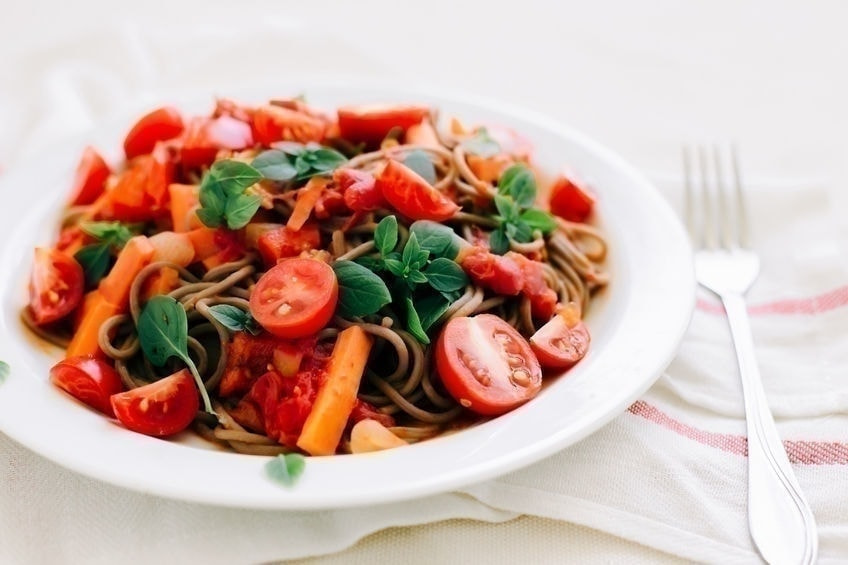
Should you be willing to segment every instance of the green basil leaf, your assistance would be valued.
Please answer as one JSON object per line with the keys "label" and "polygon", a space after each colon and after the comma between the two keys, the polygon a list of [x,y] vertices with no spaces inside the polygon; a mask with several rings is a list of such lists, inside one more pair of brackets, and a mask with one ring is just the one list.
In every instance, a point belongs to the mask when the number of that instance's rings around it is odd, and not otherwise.
{"label": "green basil leaf", "polygon": [[417,240],[417,236],[413,233],[411,233],[404,247],[402,254],[402,260],[405,265],[408,266],[414,261],[418,261],[419,256],[422,251]]}
{"label": "green basil leaf", "polygon": [[279,454],[265,464],[265,472],[270,479],[286,487],[292,487],[305,469],[306,458],[300,454],[294,453]]}
{"label": "green basil leaf", "polygon": [[489,134],[486,128],[480,127],[474,135],[460,143],[467,152],[484,158],[488,158],[498,154],[501,150],[500,146]]}
{"label": "green basil leaf", "polygon": [[419,270],[415,269],[410,271],[407,276],[408,281],[415,284],[424,284],[428,282],[427,276]]}
{"label": "green basil leaf", "polygon": [[545,211],[533,208],[524,211],[520,216],[520,220],[527,224],[532,230],[538,230],[545,234],[549,233],[554,230],[557,226],[556,222],[550,213]]}
{"label": "green basil leaf", "polygon": [[222,214],[216,212],[209,208],[198,208],[195,212],[198,217],[205,226],[212,228],[217,228],[221,226],[224,219]]}
{"label": "green basil leaf", "polygon": [[522,221],[517,221],[506,226],[506,234],[515,241],[521,243],[527,243],[533,240],[533,231],[527,223]]}
{"label": "green basil leaf", "polygon": [[402,261],[395,258],[389,257],[384,259],[384,263],[387,269],[394,275],[399,277],[403,276],[406,270],[406,267]]}
{"label": "green basil leaf", "polygon": [[225,210],[228,228],[232,230],[239,229],[248,224],[258,209],[261,203],[261,197],[254,194],[242,194],[228,199]]}
{"label": "green basil leaf", "polygon": [[120,249],[135,235],[130,229],[120,222],[104,222],[81,222],[80,227],[83,232],[100,241],[115,246]]}
{"label": "green basil leaf", "polygon": [[496,194],[494,198],[494,202],[497,210],[504,222],[511,222],[517,220],[519,216],[520,211],[517,205],[510,196]]}
{"label": "green basil leaf", "polygon": [[2,385],[8,377],[11,371],[9,364],[3,361],[0,361],[0,385]]}
{"label": "green basil leaf", "polygon": [[210,307],[209,311],[215,319],[227,328],[233,331],[247,331],[252,333],[251,328],[255,329],[254,321],[250,313],[232,305],[224,304],[218,304]]}
{"label": "green basil leaf", "polygon": [[490,251],[501,256],[509,250],[509,240],[503,228],[499,228],[490,233],[489,238],[489,243]]}
{"label": "green basil leaf", "polygon": [[468,278],[466,274],[460,266],[452,260],[445,258],[438,258],[432,261],[424,272],[427,282],[436,290],[442,292],[449,292],[458,290],[465,287],[468,283]]}
{"label": "green basil leaf", "polygon": [[382,260],[378,258],[369,256],[362,256],[355,259],[354,261],[364,267],[376,273],[385,270],[385,266]]}
{"label": "green basil leaf", "polygon": [[429,220],[420,220],[413,223],[410,227],[410,233],[415,235],[421,249],[429,252],[431,257],[445,257],[449,259],[454,259],[460,251],[462,239],[449,227]]}
{"label": "green basil leaf", "polygon": [[337,277],[339,288],[339,298],[338,307],[342,316],[349,317],[359,317],[375,313],[385,305],[391,302],[392,297],[384,281],[377,275],[365,267],[352,261],[343,260],[334,262],[333,269]]}
{"label": "green basil leaf", "polygon": [[110,243],[100,243],[83,247],[73,256],[83,269],[87,288],[95,288],[109,269],[111,257]]}
{"label": "green basil leaf", "polygon": [[436,183],[437,179],[435,166],[427,153],[419,149],[417,149],[410,152],[403,160],[403,164],[411,169],[432,185]]}
{"label": "green basil leaf", "polygon": [[237,196],[242,194],[245,189],[262,179],[262,175],[258,170],[247,164],[239,161],[231,160],[221,160],[214,163],[208,173],[220,187],[224,194],[228,196]]}
{"label": "green basil leaf", "polygon": [[333,171],[341,165],[347,162],[347,158],[336,150],[330,148],[318,146],[317,148],[308,148],[302,153],[298,155],[295,161],[295,167],[298,171],[297,180],[303,180],[319,174],[325,174]]}
{"label": "green basil leaf", "polygon": [[303,144],[291,141],[279,141],[271,143],[271,147],[274,149],[279,150],[293,157],[295,157],[305,152],[306,148]]}
{"label": "green basil leaf", "polygon": [[422,326],[420,318],[413,302],[412,297],[407,295],[405,298],[406,312],[406,326],[408,331],[420,342],[424,344],[429,344],[430,340]]}
{"label": "green basil leaf", "polygon": [[498,192],[512,197],[516,204],[525,208],[533,206],[536,195],[536,185],[535,178],[532,171],[524,165],[520,164],[516,164],[509,167],[501,176],[498,182]]}
{"label": "green basil leaf", "polygon": [[297,170],[291,162],[289,156],[283,151],[276,149],[271,149],[261,153],[252,161],[251,165],[267,179],[277,181],[289,181],[297,176]]}
{"label": "green basil leaf", "polygon": [[422,328],[426,333],[434,324],[438,322],[452,304],[453,300],[449,300],[440,294],[431,294],[415,301],[415,308],[419,316],[419,320]]}
{"label": "green basil leaf", "polygon": [[396,217],[393,214],[382,219],[376,227],[374,237],[375,245],[382,256],[385,256],[392,252],[397,244],[398,240],[398,225]]}

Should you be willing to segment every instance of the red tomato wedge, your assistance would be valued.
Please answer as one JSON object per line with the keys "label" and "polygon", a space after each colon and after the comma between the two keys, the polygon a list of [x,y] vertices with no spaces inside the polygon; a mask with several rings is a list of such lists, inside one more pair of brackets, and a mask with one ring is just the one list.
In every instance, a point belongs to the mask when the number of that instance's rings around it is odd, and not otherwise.
{"label": "red tomato wedge", "polygon": [[543,367],[554,369],[563,369],[571,367],[585,356],[590,343],[590,335],[587,328],[580,318],[576,307],[566,306],[556,315],[536,332],[530,339],[530,344]]}
{"label": "red tomato wedge", "polygon": [[91,204],[103,193],[105,182],[112,172],[100,154],[93,147],[89,146],[84,149],[82,157],[77,167],[69,201],[70,206]]}
{"label": "red tomato wedge", "polygon": [[333,269],[326,263],[320,260],[296,257],[282,260],[264,274],[254,287],[250,300],[250,310],[257,322],[271,333],[279,337],[291,339],[309,336],[324,328],[333,316],[338,298],[338,283]]}
{"label": "red tomato wedge", "polygon": [[499,415],[513,409],[534,397],[540,391],[542,379],[541,368],[537,359],[526,340],[510,325],[499,317],[487,313],[478,316],[453,318],[445,325],[437,341],[435,353],[437,371],[446,389],[462,405],[472,411],[484,415]]}
{"label": "red tomato wedge", "polygon": [[333,174],[333,179],[338,188],[342,192],[345,205],[352,211],[362,212],[375,210],[384,205],[385,201],[382,194],[376,185],[376,181],[373,175],[366,171],[347,168],[339,168]]}
{"label": "red tomato wedge", "polygon": [[114,395],[110,399],[112,407],[117,418],[124,426],[133,431],[156,437],[170,436],[187,428],[196,416],[200,405],[199,396],[193,379],[189,371],[184,369],[172,375],[147,385]]}
{"label": "red tomato wedge", "polygon": [[576,222],[584,222],[591,213],[596,200],[594,193],[579,182],[562,175],[557,180],[551,190],[550,207],[552,213],[569,221]]}
{"label": "red tomato wedge", "polygon": [[401,128],[404,132],[409,128],[418,124],[428,115],[430,110],[427,106],[413,105],[363,105],[338,108],[338,123],[341,137],[350,141],[359,142],[378,143],[395,127]]}
{"label": "red tomato wedge", "polygon": [[307,250],[316,249],[320,246],[320,233],[316,224],[308,223],[296,231],[284,226],[263,233],[257,240],[257,247],[265,265],[272,268],[280,260],[287,257],[294,257]]}
{"label": "red tomato wedge", "polygon": [[114,414],[109,398],[113,395],[122,392],[124,387],[115,369],[105,361],[93,357],[83,356],[66,358],[50,368],[50,381],[56,386],[62,389],[78,400],[113,418]]}
{"label": "red tomato wedge", "polygon": [[256,108],[253,114],[253,125],[257,140],[264,145],[268,146],[275,141],[294,141],[304,143],[312,141],[317,142],[323,140],[328,124],[320,118],[288,108],[274,105],[266,105]]}
{"label": "red tomato wedge", "polygon": [[128,160],[137,156],[151,153],[157,142],[171,139],[178,136],[183,132],[184,126],[182,116],[176,108],[170,107],[165,107],[154,110],[142,117],[132,128],[127,135],[124,142],[124,150]]}
{"label": "red tomato wedge", "polygon": [[84,281],[84,276],[82,268],[75,259],[59,251],[36,248],[34,261],[29,286],[30,301],[29,305],[32,318],[36,324],[42,325],[59,320],[73,311],[82,300]]}
{"label": "red tomato wedge", "polygon": [[437,190],[423,178],[408,167],[395,160],[389,160],[383,169],[376,175],[376,185],[384,197],[398,212],[414,220],[421,220],[444,221],[452,217],[460,208],[452,199]]}
{"label": "red tomato wedge", "polygon": [[250,147],[254,144],[253,135],[250,124],[227,115],[223,115],[216,118],[197,117],[192,119],[187,126],[180,150],[180,158],[184,167],[198,167],[211,164],[220,149],[241,150]]}

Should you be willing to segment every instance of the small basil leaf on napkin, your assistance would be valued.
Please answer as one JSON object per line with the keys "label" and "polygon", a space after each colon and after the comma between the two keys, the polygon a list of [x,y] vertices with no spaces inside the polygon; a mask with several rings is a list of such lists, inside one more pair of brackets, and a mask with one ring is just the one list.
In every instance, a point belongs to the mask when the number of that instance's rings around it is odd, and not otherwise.
{"label": "small basil leaf on napkin", "polygon": [[296,453],[278,455],[266,463],[265,467],[265,471],[268,477],[275,482],[287,487],[292,487],[304,471],[306,460],[304,456]]}

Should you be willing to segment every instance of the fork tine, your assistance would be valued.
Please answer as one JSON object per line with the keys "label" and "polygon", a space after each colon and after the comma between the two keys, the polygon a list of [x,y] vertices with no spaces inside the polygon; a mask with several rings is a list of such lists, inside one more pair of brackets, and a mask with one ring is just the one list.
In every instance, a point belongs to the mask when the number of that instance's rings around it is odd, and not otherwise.
{"label": "fork tine", "polygon": [[731,158],[735,188],[737,231],[739,246],[743,248],[750,248],[750,237],[746,205],[741,177],[737,148],[735,144],[731,144]]}
{"label": "fork tine", "polygon": [[715,184],[717,196],[717,222],[719,230],[719,243],[726,249],[730,249],[733,245],[733,237],[731,225],[731,211],[727,196],[727,189],[724,177],[723,171],[721,154],[717,145],[713,145],[713,155],[715,174],[714,184]]}
{"label": "fork tine", "polygon": [[702,205],[703,211],[701,228],[702,226],[702,247],[709,249],[713,249],[717,247],[716,242],[716,231],[713,216],[713,206],[710,191],[709,170],[707,154],[705,147],[701,146],[698,148],[699,166],[701,177]]}

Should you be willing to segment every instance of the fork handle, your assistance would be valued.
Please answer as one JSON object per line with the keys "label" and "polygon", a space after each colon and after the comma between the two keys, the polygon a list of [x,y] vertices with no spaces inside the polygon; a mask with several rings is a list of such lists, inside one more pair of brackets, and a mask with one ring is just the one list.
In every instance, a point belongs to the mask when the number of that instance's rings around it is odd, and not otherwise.
{"label": "fork handle", "polygon": [[816,561],[818,546],[815,519],[794,475],[767,403],[754,351],[754,345],[744,298],[741,294],[729,293],[721,296],[727,314],[738,362],[743,390],[748,436],[748,515],[749,529],[755,545],[765,560],[772,565],[779,563],[810,564]]}

